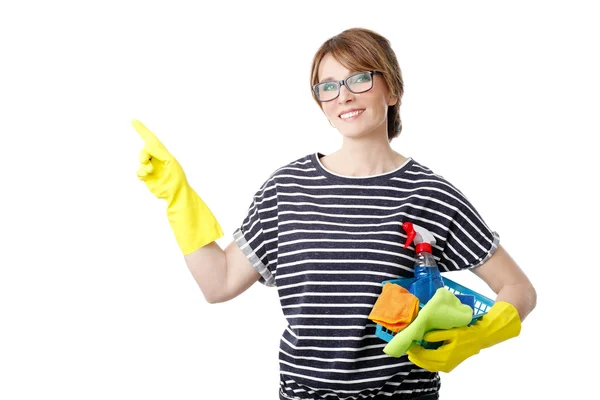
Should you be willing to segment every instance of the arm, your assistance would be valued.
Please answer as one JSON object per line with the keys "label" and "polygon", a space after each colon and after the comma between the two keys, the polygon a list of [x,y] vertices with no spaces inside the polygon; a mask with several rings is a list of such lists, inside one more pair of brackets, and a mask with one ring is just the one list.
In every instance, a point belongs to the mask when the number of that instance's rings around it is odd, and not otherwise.
{"label": "arm", "polygon": [[206,300],[211,303],[222,302],[234,298],[252,285],[260,276],[234,241],[223,251],[215,241],[223,235],[221,227],[212,212],[189,184],[182,167],[174,157],[151,131],[138,121],[134,119],[133,126],[144,141],[144,147],[139,156],[140,166],[137,172],[138,178],[143,181],[151,192],[158,198],[165,200],[167,205],[167,216],[173,232],[190,271],[203,293]]}
{"label": "arm", "polygon": [[537,298],[536,292],[532,284],[524,273],[504,248],[500,245],[492,256],[482,265],[471,270],[475,274],[484,281],[497,295],[496,302],[503,301],[512,304],[517,310],[522,322],[535,307]]}
{"label": "arm", "polygon": [[224,250],[214,241],[184,257],[188,267],[205,298],[210,303],[225,302],[241,294],[260,278],[259,274],[233,240]]}
{"label": "arm", "polygon": [[536,304],[536,293],[530,281],[504,249],[500,245],[493,255],[482,265],[471,270],[486,282],[497,295],[495,303],[486,313],[472,325],[444,330],[431,331],[424,336],[424,340],[430,342],[445,342],[442,346],[435,350],[425,349],[420,346],[414,346],[407,351],[410,361],[421,367],[430,371],[437,371],[450,372],[467,358],[479,353],[483,349],[490,347],[515,337],[520,334],[522,320],[532,311]]}

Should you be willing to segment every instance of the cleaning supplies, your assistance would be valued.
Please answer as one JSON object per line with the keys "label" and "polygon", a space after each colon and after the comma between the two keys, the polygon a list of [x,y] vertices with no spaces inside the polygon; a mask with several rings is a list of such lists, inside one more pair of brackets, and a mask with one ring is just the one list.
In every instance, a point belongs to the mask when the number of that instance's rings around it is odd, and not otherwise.
{"label": "cleaning supplies", "polygon": [[425,305],[431,299],[438,289],[444,287],[444,282],[432,253],[432,247],[436,242],[434,236],[426,229],[410,222],[405,222],[401,225],[407,234],[407,240],[404,246],[406,249],[414,239],[415,244],[416,258],[414,266],[414,277],[416,278],[409,288],[409,291],[419,298],[422,305]]}
{"label": "cleaning supplies", "polygon": [[473,310],[467,305],[462,304],[458,298],[452,293],[444,288],[439,288],[430,300],[419,312],[416,318],[404,329],[396,334],[387,345],[383,349],[384,353],[394,357],[400,357],[412,346],[421,342],[427,333],[434,330],[441,330],[466,326],[471,322]]}

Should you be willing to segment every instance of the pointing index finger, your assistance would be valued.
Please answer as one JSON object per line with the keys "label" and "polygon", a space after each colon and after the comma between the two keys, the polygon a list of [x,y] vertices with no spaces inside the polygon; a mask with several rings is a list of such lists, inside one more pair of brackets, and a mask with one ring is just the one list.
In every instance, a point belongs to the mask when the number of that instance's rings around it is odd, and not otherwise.
{"label": "pointing index finger", "polygon": [[145,145],[144,147],[147,152],[152,156],[163,161],[171,158],[171,155],[165,147],[156,136],[156,135],[147,128],[144,124],[137,120],[133,118],[132,124],[135,129],[143,140]]}
{"label": "pointing index finger", "polygon": [[158,141],[158,139],[144,124],[139,121],[135,119],[131,121],[133,126],[140,136],[144,141],[145,142],[149,142]]}

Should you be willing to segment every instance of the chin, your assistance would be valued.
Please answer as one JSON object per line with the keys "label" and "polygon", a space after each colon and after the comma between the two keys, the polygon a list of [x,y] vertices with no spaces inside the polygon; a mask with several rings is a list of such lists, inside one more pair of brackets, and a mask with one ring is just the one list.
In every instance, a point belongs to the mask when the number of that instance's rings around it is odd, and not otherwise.
{"label": "chin", "polygon": [[369,136],[369,134],[373,132],[373,128],[357,127],[346,127],[343,129],[339,129],[339,130],[343,137],[352,138],[357,138]]}

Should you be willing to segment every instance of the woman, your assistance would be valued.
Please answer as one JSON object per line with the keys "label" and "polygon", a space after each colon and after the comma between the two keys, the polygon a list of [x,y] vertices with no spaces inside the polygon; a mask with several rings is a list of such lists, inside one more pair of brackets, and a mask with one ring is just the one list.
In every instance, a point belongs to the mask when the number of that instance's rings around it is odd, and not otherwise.
{"label": "woman", "polygon": [[[314,56],[311,77],[312,95],[332,125],[343,135],[341,149],[327,156],[317,152],[304,156],[274,171],[255,194],[247,216],[224,251],[215,241],[224,234],[213,214],[187,182],[181,166],[152,133],[136,120],[133,125],[145,141],[138,175],[155,195],[166,200],[169,221],[187,264],[208,302],[213,303],[231,300],[257,281],[277,288],[288,326],[282,335],[280,347],[281,399],[437,399],[440,386],[439,370],[449,372],[472,354],[520,334],[521,323],[535,306],[536,294],[529,280],[499,243],[499,235],[490,229],[466,197],[450,183],[420,163],[393,150],[389,142],[401,133],[400,106],[404,85],[396,57],[387,39],[367,29],[348,29],[325,42]],[[375,336],[375,325],[367,318],[381,290],[382,281],[413,275],[414,247],[403,248],[406,237],[401,227],[404,221],[415,222],[432,232],[436,238],[433,254],[442,272],[469,268],[496,292],[496,304],[473,326],[429,333],[425,340],[447,342],[439,350],[427,350],[415,345],[403,357],[393,358],[381,352],[386,343]]]}

